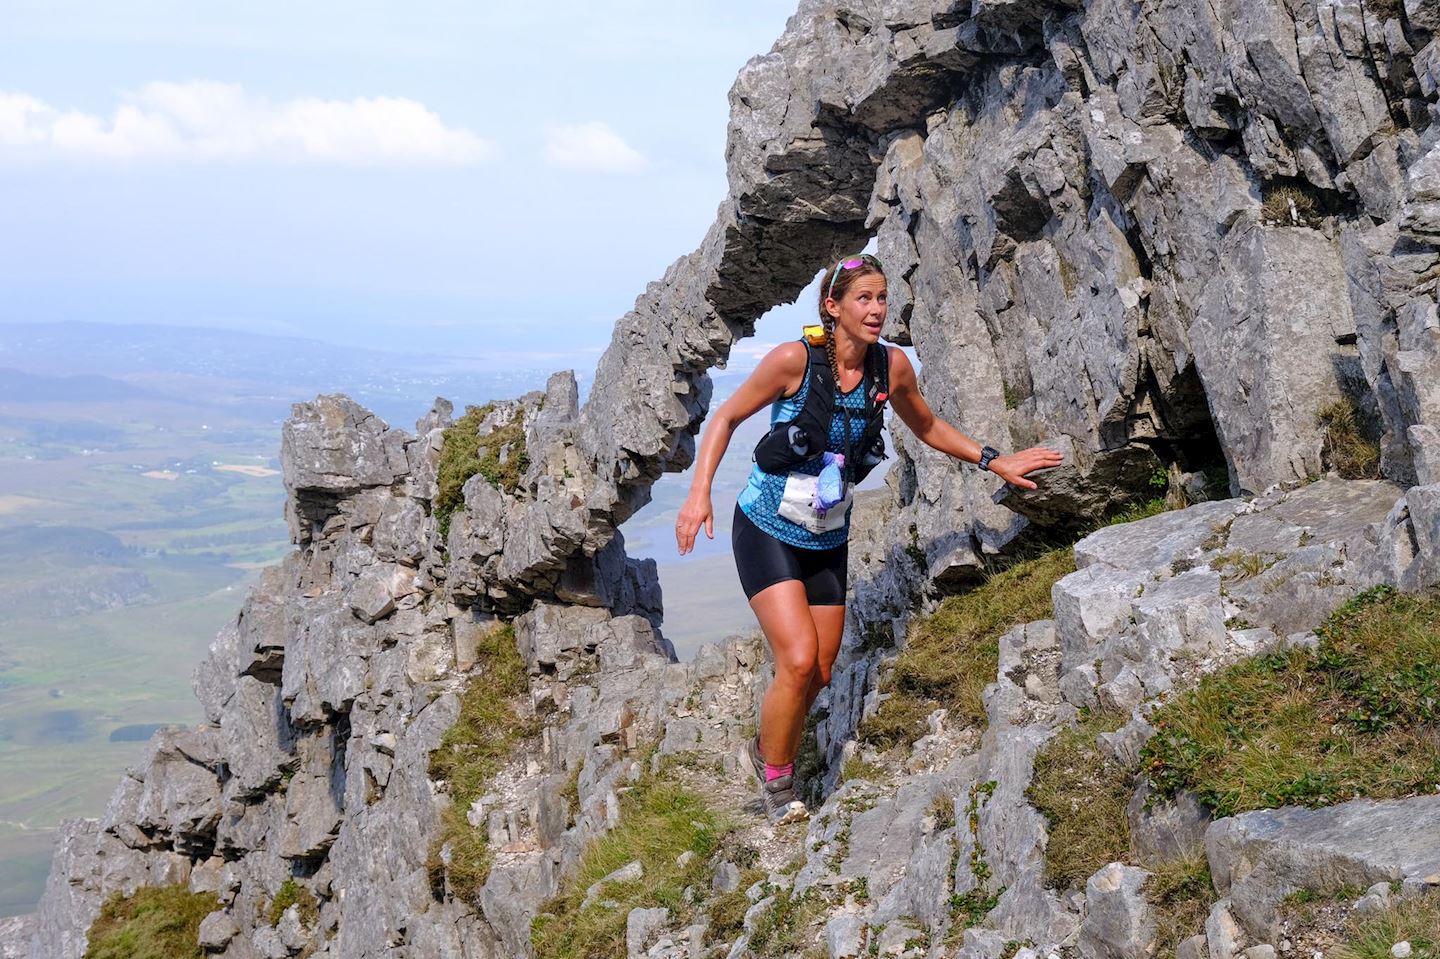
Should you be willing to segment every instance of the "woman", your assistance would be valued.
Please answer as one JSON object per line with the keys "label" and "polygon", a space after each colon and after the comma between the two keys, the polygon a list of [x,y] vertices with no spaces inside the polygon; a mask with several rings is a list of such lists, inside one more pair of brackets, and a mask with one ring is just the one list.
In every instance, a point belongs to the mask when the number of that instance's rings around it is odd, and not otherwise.
{"label": "woman", "polygon": [[[757,449],[757,463],[737,503],[731,537],[741,583],[772,651],[776,674],[762,702],[759,733],[744,757],[761,782],[762,807],[776,826],[806,818],[807,811],[793,789],[793,767],[805,716],[820,690],[828,684],[844,626],[849,508],[848,484],[864,471],[866,422],[878,423],[887,398],[905,425],[922,441],[944,453],[988,469],[1019,488],[1034,489],[1036,484],[1024,477],[1032,471],[1059,465],[1061,454],[1039,446],[1002,457],[936,417],[918,391],[914,370],[903,351],[877,345],[886,315],[886,278],[877,258],[864,254],[843,259],[823,275],[818,308],[824,331],[824,354],[801,341],[782,344],[768,353],[739,389],[712,414],[702,439],[691,490],[677,517],[676,534],[681,556],[692,549],[701,525],[713,539],[712,479],[736,427],[766,404],[772,404],[772,433]],[[826,437],[798,435],[795,428],[805,411],[814,415],[819,399],[805,407],[813,388],[826,396],[835,396]],[[830,455],[822,458],[815,452],[821,441]],[[803,460],[776,470],[773,462]],[[865,384],[868,356],[872,383]],[[853,455],[841,466],[847,448]]]}

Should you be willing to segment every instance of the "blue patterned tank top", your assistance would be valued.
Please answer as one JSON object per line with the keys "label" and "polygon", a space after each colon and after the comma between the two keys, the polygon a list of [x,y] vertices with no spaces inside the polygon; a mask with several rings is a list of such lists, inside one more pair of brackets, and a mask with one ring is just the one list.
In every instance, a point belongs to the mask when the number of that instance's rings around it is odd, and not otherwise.
{"label": "blue patterned tank top", "polygon": [[[777,514],[788,475],[765,472],[756,464],[752,469],[746,486],[738,497],[738,506],[757,527],[788,545],[809,549],[829,549],[847,542],[850,518],[848,507],[843,527],[817,534]],[[863,380],[848,393],[838,394],[840,404],[852,411],[849,417],[852,444],[857,444],[865,428],[865,393]],[[776,401],[771,407],[771,424],[791,421],[801,412],[808,394],[812,370],[808,368],[800,388],[794,396]],[[833,414],[826,449],[831,452],[843,452],[845,447],[844,433],[846,416],[838,411]],[[823,460],[818,456],[813,460],[795,467],[792,471],[817,476],[823,467]]]}

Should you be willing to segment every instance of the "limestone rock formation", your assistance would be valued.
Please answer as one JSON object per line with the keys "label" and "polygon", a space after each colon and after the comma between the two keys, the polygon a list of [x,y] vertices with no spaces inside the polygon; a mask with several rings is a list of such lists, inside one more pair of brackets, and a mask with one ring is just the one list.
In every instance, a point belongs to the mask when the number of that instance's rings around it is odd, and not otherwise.
{"label": "limestone rock formation", "polygon": [[[619,322],[582,407],[572,373],[463,422],[494,460],[453,491],[439,464],[446,431],[462,427],[442,399],[408,433],[338,395],[299,404],[282,431],[287,520],[296,551],[265,575],[194,674],[205,723],[156,736],[101,818],[67,823],[38,914],[0,929],[0,949],[25,935],[31,959],[77,958],[102,900],[142,885],[181,882],[221,899],[200,933],[212,955],[231,957],[528,956],[535,910],[571,876],[588,842],[616,826],[645,742],[664,755],[695,753],[728,775],[764,679],[758,642],[735,641],[677,665],[664,638],[654,563],[627,558],[617,526],[643,505],[661,472],[687,468],[711,396],[708,375],[767,308],[795,297],[824,265],[874,239],[890,278],[890,338],[916,347],[924,392],[940,415],[1004,452],[1044,442],[1066,452],[1065,467],[1028,494],[929,450],[896,422],[888,487],[856,506],[847,640],[814,728],[823,793],[791,875],[773,850],[737,931],[725,940],[638,908],[625,922],[630,955],[752,955],[775,906],[812,893],[829,910],[810,944],[829,953],[1031,958],[1074,945],[1088,956],[1144,956],[1152,928],[1134,867],[1106,867],[1075,897],[1045,884],[1046,822],[1026,797],[1038,751],[1083,708],[1104,705],[1133,715],[1105,748],[1132,757],[1149,732],[1144,710],[1166,694],[1243,657],[1297,643],[1338,604],[1376,583],[1416,592],[1440,583],[1440,17],[1429,0],[1331,2],[804,0],[772,50],[746,64],[731,91],[727,194],[699,247],[676,261]],[[839,781],[858,726],[878,703],[881,662],[916,609],[980,580],[991,558],[1049,533],[1077,532],[1162,485],[1206,502],[1090,535],[1074,547],[1078,570],[1055,585],[1053,616],[1002,636],[983,737],[952,728],[940,711],[893,782]],[[494,856],[478,894],[457,889],[430,855],[454,785],[430,779],[430,758],[456,720],[465,683],[487,681],[482,644],[499,618],[511,622],[530,681],[516,708],[535,725],[464,815]],[[1182,811],[1146,820],[1152,854],[1204,828],[1223,899],[1181,951],[1231,957],[1269,934],[1245,891],[1304,887],[1302,866],[1347,855],[1339,846],[1262,839],[1306,817],[1288,810],[1213,822]],[[1339,403],[1380,446],[1370,479],[1329,478],[1340,439],[1319,415]],[[1429,886],[1421,865],[1391,857],[1359,872]],[[288,880],[317,901],[316,915],[269,911]],[[733,863],[717,863],[710,896],[740,882]],[[1391,835],[1370,808],[1334,809]]]}

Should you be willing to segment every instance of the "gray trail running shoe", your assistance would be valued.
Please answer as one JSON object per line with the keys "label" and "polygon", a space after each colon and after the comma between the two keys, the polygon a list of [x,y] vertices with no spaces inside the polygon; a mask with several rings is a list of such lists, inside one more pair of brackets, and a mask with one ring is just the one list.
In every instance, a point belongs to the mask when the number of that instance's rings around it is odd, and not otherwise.
{"label": "gray trail running shoe", "polygon": [[808,818],[809,813],[803,802],[799,800],[794,791],[792,777],[787,775],[763,783],[761,787],[761,803],[767,817],[773,827],[801,821]]}

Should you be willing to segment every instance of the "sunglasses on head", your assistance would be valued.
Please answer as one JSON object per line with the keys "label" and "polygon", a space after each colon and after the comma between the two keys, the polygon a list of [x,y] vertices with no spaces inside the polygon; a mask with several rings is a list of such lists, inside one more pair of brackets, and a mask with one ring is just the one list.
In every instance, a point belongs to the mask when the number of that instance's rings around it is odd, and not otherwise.
{"label": "sunglasses on head", "polygon": [[836,281],[843,270],[859,268],[862,264],[868,263],[883,273],[883,267],[878,259],[869,253],[864,253],[845,258],[839,261],[829,283],[826,296],[827,299],[833,298],[833,289]]}

